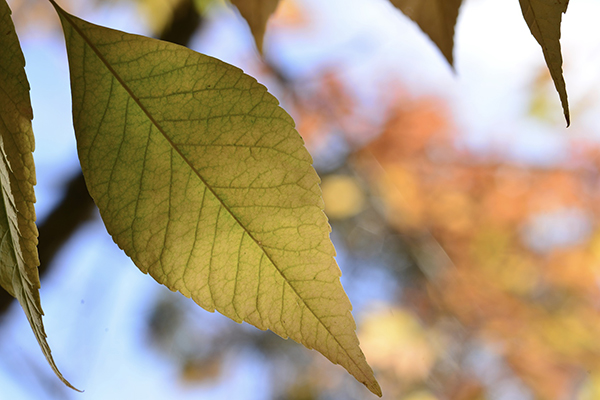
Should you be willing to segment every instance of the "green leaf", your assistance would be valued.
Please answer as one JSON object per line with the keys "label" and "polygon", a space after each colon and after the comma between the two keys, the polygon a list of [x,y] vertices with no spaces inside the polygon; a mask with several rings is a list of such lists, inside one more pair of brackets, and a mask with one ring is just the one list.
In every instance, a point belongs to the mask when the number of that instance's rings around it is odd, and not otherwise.
{"label": "green leaf", "polygon": [[318,177],[311,165],[312,161],[290,117],[264,87],[235,67],[183,47],[94,25],[72,16],[55,5],[61,19],[66,39],[71,75],[74,122],[81,165],[90,192],[99,208],[108,232],[140,269],[171,289],[193,298],[202,307],[212,312],[216,310],[238,322],[245,321],[261,329],[269,329],[285,338],[289,337],[320,352],[333,362],[340,364],[373,392],[380,395],[381,391],[359,347],[349,301],[340,283],[340,271],[334,259],[335,251],[329,239],[330,228],[324,214]]}
{"label": "green leaf", "polygon": [[568,5],[568,0],[519,0],[524,18],[532,34],[535,38],[542,48],[543,54],[561,101],[566,121],[568,127],[570,124],[570,116],[565,82],[563,77],[561,48],[560,43],[562,14],[566,12]]}
{"label": "green leaf", "polygon": [[35,183],[35,169],[32,153],[34,149],[34,139],[31,122],[33,114],[29,97],[29,86],[24,68],[25,62],[11,16],[11,11],[5,0],[0,0],[0,69],[2,76],[0,83],[0,234],[2,240],[0,244],[0,285],[20,302],[38,342],[47,360],[58,377],[68,386],[76,390],[62,375],[55,364],[47,341],[42,319],[43,313],[39,293],[40,282],[37,267],[39,263],[37,249],[38,232],[35,223],[35,195],[33,187]]}
{"label": "green leaf", "polygon": [[275,11],[280,0],[231,0],[231,3],[235,5],[244,19],[246,20],[254,37],[257,48],[262,54],[263,44],[263,40],[266,29],[266,26],[269,18]]}
{"label": "green leaf", "polygon": [[390,0],[392,4],[403,12],[407,16],[417,23],[423,32],[427,34],[440,50],[451,66],[453,65],[454,30],[462,0]]}

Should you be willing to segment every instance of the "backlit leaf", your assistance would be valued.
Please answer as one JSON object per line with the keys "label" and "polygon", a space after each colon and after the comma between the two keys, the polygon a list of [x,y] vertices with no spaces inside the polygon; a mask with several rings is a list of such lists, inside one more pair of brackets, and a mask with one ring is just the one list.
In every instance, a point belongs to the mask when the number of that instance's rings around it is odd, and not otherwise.
{"label": "backlit leaf", "polygon": [[72,16],[56,6],[65,31],[71,75],[74,120],[79,156],[89,190],[99,208],[108,231],[140,269],[171,289],[179,291],[210,311],[216,310],[238,322],[245,321],[261,329],[269,329],[283,337],[289,337],[320,352],[333,362],[341,365],[378,396],[381,391],[359,347],[349,301],[339,281],[340,271],[333,257],[335,252],[329,237],[330,228],[324,215],[318,177],[311,165],[312,161],[291,119],[264,87],[235,67],[183,47],[94,25]]}
{"label": "backlit leaf", "polygon": [[565,117],[568,127],[570,124],[570,118],[566,87],[562,70],[562,59],[560,41],[561,32],[560,31],[562,14],[566,12],[568,5],[568,0],[519,0],[524,18],[532,34],[535,38],[542,48],[545,59],[556,88],[559,94]]}
{"label": "backlit leaf", "polygon": [[246,20],[254,37],[257,49],[262,53],[264,35],[266,30],[266,26],[269,18],[275,11],[280,0],[231,0],[231,3],[235,5],[244,19]]}
{"label": "backlit leaf", "polygon": [[423,32],[427,34],[440,50],[451,66],[453,63],[454,30],[462,0],[390,0],[392,4],[403,12],[407,16],[417,23]]}
{"label": "backlit leaf", "polygon": [[34,148],[34,139],[31,122],[33,114],[29,97],[29,86],[24,68],[25,62],[11,17],[11,12],[5,0],[0,0],[0,69],[2,76],[0,84],[0,235],[2,239],[0,245],[0,285],[18,300],[22,307],[45,356],[58,377],[68,386],[74,389],[59,371],[53,359],[47,341],[42,319],[43,314],[39,293],[40,282],[37,267],[39,263],[37,249],[38,232],[35,224],[34,195],[35,170],[32,152]]}

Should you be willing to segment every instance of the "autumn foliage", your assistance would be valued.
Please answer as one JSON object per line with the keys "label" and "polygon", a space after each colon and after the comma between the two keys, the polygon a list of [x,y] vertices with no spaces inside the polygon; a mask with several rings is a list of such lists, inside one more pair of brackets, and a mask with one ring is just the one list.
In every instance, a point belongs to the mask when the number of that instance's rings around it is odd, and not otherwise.
{"label": "autumn foliage", "polygon": [[[480,154],[460,145],[460,133],[450,117],[447,105],[437,98],[411,98],[400,90],[401,95],[389,105],[389,113],[378,137],[355,151],[351,161],[358,174],[371,184],[370,190],[382,199],[388,224],[406,239],[415,253],[429,252],[429,256],[416,263],[426,277],[418,293],[411,291],[400,304],[411,305],[426,328],[417,329],[444,336],[440,321],[455,317],[464,328],[471,341],[479,341],[503,359],[506,364],[539,399],[570,398],[587,371],[596,369],[600,360],[600,346],[596,339],[600,333],[600,317],[597,312],[600,251],[600,233],[593,221],[598,217],[600,197],[597,187],[598,149],[588,143],[572,143],[570,160],[548,168],[511,163],[503,160],[501,154]],[[480,398],[481,390],[466,390],[467,387],[484,385],[466,374],[460,378],[461,385],[447,379],[446,384],[455,386],[454,390],[441,390],[440,394],[456,393],[448,398],[472,399]],[[424,381],[440,375],[429,353],[434,352],[440,361],[444,350],[425,348],[418,357],[426,368],[417,376]],[[420,370],[414,364],[398,369],[394,375],[398,380],[411,381],[410,375]],[[374,368],[390,369],[390,359],[374,357]]]}

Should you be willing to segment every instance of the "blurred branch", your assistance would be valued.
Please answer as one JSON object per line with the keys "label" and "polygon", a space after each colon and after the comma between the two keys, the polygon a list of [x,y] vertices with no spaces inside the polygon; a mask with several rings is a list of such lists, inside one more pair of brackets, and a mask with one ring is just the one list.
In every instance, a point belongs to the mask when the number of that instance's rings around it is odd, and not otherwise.
{"label": "blurred branch", "polygon": [[196,7],[194,0],[180,0],[173,13],[173,18],[170,24],[167,24],[164,31],[159,35],[159,39],[184,46],[187,46],[195,32],[201,27],[203,20]]}
{"label": "blurred branch", "polygon": [[[88,192],[83,176],[80,172],[67,183],[64,197],[54,208],[49,215],[39,226],[39,243],[38,248],[40,260],[39,273],[42,278],[52,266],[55,255],[84,222],[92,217],[95,206],[93,201]],[[173,12],[173,18],[171,22],[159,36],[160,39],[182,45],[187,45],[196,31],[201,27],[202,19],[196,8],[193,0],[180,0]],[[5,313],[15,299],[4,290],[0,288],[0,317]]]}

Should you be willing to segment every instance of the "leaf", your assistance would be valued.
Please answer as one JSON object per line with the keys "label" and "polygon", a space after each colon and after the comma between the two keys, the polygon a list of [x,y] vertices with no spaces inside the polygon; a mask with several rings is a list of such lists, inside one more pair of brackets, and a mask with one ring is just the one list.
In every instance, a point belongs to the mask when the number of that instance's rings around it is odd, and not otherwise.
{"label": "leaf", "polygon": [[560,38],[561,33],[560,30],[562,14],[566,12],[568,5],[568,0],[519,0],[524,18],[532,34],[535,38],[542,48],[545,60],[559,95],[568,127],[570,124],[570,116],[565,82],[563,77],[562,66],[563,61],[561,53]]}
{"label": "leaf", "polygon": [[235,5],[244,19],[246,20],[254,37],[257,48],[261,54],[262,53],[263,47],[263,40],[266,29],[266,26],[269,18],[275,11],[280,0],[231,0],[231,3]]}
{"label": "leaf", "polygon": [[33,114],[29,96],[29,86],[24,68],[25,62],[11,16],[11,11],[5,0],[0,0],[0,69],[2,73],[0,85],[0,235],[2,239],[0,246],[1,259],[0,266],[0,285],[20,302],[43,353],[57,376],[68,386],[76,390],[62,375],[53,360],[42,320],[43,313],[39,293],[40,282],[37,267],[39,263],[37,250],[38,232],[35,223],[35,195],[33,187],[35,183],[35,168],[32,153],[34,149],[34,139],[31,122]]}
{"label": "leaf", "polygon": [[381,391],[359,347],[349,301],[340,283],[340,271],[334,259],[335,251],[329,239],[330,228],[324,215],[318,177],[311,165],[312,161],[291,119],[264,87],[235,67],[177,45],[93,25],[67,13],[53,3],[60,16],[65,34],[71,74],[73,113],[80,160],[88,188],[98,207],[108,231],[140,269],[171,289],[193,298],[199,305],[211,312],[215,310],[238,322],[245,321],[261,329],[269,329],[285,338],[289,337],[322,353],[334,363],[340,364],[374,393],[381,395]]}
{"label": "leaf", "polygon": [[462,0],[390,0],[392,4],[419,25],[422,31],[427,34],[440,50],[451,66],[453,65],[454,30]]}

